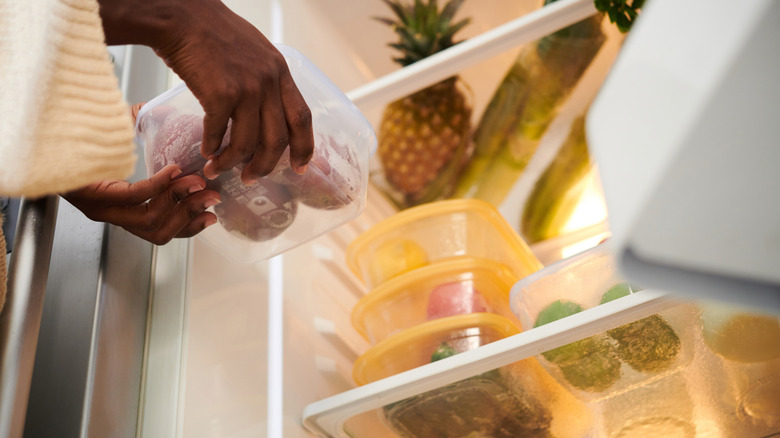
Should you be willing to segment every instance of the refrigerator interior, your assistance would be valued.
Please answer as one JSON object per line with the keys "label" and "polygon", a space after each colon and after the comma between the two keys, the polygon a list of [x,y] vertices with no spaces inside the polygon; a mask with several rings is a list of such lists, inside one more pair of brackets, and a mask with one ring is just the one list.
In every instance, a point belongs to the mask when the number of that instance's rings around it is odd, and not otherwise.
{"label": "refrigerator interior", "polygon": [[[368,291],[345,265],[345,250],[350,242],[378,222],[394,214],[394,208],[374,187],[369,188],[367,208],[359,218],[267,262],[239,266],[222,257],[198,238],[161,247],[157,254],[140,423],[141,436],[236,437],[397,436],[373,427],[379,407],[502,366],[510,367],[539,353],[679,305],[661,292],[649,291],[577,315],[458,355],[457,360],[433,364],[357,388],[352,376],[352,363],[370,347],[350,324],[352,308]],[[394,39],[391,30],[370,17],[391,14],[382,1],[348,0],[230,0],[225,3],[260,29],[270,40],[296,47],[351,97],[364,96],[365,87],[400,73],[386,44]],[[518,224],[519,210],[534,181],[552,159],[574,117],[589,105],[619,48],[621,37],[610,25],[609,39],[544,137],[538,152],[500,210],[510,223]],[[569,226],[571,233],[531,246],[544,265],[591,247],[610,235],[596,171],[589,176],[590,193]],[[533,41],[534,25],[550,17],[527,23],[529,30],[490,56],[477,56],[470,66],[458,71],[473,90],[473,117],[478,119],[494,90],[525,41]],[[466,1],[459,16],[473,16],[474,21],[459,34],[462,39],[475,37],[538,12],[539,1],[491,0],[484,2]],[[588,15],[591,0],[559,0],[559,27]],[[380,88],[373,103],[360,109],[376,127],[384,105],[396,97],[392,87]],[[591,420],[571,421],[570,427],[583,433],[594,429]],[[561,397],[576,412],[588,417],[581,403]],[[713,371],[698,378],[717,377],[723,366],[713,361]],[[360,427],[370,427],[371,435],[359,434]],[[721,437],[715,425],[707,436]],[[436,78],[421,73],[422,81]]]}

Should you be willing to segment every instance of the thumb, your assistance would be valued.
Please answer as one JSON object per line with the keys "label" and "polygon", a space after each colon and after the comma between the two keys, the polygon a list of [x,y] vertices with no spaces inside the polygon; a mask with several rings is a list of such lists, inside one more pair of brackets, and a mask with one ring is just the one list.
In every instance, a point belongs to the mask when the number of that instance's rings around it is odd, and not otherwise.
{"label": "thumb", "polygon": [[135,182],[123,187],[119,187],[117,191],[110,194],[112,201],[127,204],[140,204],[161,193],[168,188],[172,180],[181,174],[182,171],[177,164],[169,164],[149,178]]}
{"label": "thumb", "polygon": [[136,122],[137,117],[140,110],[145,104],[147,102],[141,102],[135,104],[130,107],[130,108],[131,115],[132,119],[134,125]]}
{"label": "thumb", "polygon": [[93,202],[100,202],[112,205],[135,205],[140,204],[161,193],[168,187],[172,179],[181,174],[181,170],[176,164],[172,164],[165,167],[151,177],[134,183],[129,183],[126,181],[103,181],[89,186],[83,190],[74,192],[69,195],[75,199],[78,198],[86,198]]}

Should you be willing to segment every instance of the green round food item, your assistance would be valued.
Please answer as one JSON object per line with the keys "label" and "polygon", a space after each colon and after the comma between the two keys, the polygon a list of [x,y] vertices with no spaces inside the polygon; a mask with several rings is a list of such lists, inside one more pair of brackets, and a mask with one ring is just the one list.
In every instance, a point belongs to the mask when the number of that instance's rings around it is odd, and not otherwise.
{"label": "green round food item", "polygon": [[551,303],[538,314],[535,324],[535,328],[580,312],[583,310],[581,305],[570,301],[562,300],[558,300]]}
{"label": "green round food item", "polygon": [[641,288],[634,286],[627,282],[623,282],[617,284],[613,286],[603,295],[600,303],[603,304],[639,291]]}
{"label": "green round food item", "polygon": [[431,363],[454,355],[458,353],[452,346],[445,342],[443,342],[436,348],[431,356]]}
{"label": "green round food item", "polygon": [[[661,371],[671,366],[679,353],[681,346],[681,342],[678,336],[669,324],[659,315],[653,315],[642,319],[607,331],[608,335],[618,342],[617,353],[620,359],[636,370],[642,372],[656,372]],[[627,281],[613,286],[602,296],[601,304],[629,295],[641,289],[631,285]]]}
{"label": "green round food item", "polygon": [[[559,367],[565,379],[573,386],[582,390],[592,392],[601,392],[613,385],[621,377],[621,364],[617,357],[614,347],[605,334],[599,334],[541,353],[545,358]],[[537,316],[536,327],[549,323],[580,312],[584,309],[578,304],[570,301],[559,300],[550,304]]]}
{"label": "green round food item", "polygon": [[572,363],[559,365],[560,370],[568,382],[573,386],[584,391],[593,392],[601,392],[606,390],[621,378],[621,363],[611,349],[609,351],[603,351],[586,355],[576,362]]}
{"label": "green round food item", "polygon": [[668,368],[673,364],[681,349],[681,342],[678,336],[669,324],[659,315],[653,315],[639,320],[610,330],[606,333],[618,342],[617,353],[620,358],[635,370],[642,372],[658,372]]}
{"label": "green round food item", "polygon": [[[580,312],[583,310],[582,306],[574,302],[563,300],[558,300],[551,303],[538,314],[534,327],[538,327]],[[556,363],[565,363],[578,360],[588,348],[586,339],[585,339],[542,353],[545,358],[550,361]]]}

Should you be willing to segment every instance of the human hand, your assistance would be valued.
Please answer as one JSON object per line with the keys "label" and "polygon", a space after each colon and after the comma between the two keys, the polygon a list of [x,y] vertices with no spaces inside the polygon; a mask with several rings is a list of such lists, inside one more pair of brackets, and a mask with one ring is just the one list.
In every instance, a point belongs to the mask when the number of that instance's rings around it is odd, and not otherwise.
{"label": "human hand", "polygon": [[98,182],[77,190],[62,194],[65,199],[85,214],[90,220],[110,223],[121,227],[133,234],[157,245],[162,245],[174,238],[191,237],[218,221],[213,213],[204,210],[220,202],[220,195],[212,190],[205,190],[206,183],[204,179],[196,175],[190,175],[175,179],[182,171],[175,165],[169,165],[148,179],[132,183],[114,180]]}
{"label": "human hand", "polygon": [[[211,179],[241,163],[248,161],[242,172],[242,181],[250,183],[270,173],[289,143],[291,167],[297,173],[302,174],[313,153],[314,145],[311,113],[293,80],[283,56],[254,26],[234,13],[219,0],[99,0],[106,38],[109,44],[144,44],[150,46],[187,85],[199,101],[205,111],[203,139],[201,153],[208,161],[204,168],[204,175]],[[221,144],[229,119],[232,123],[230,142],[219,155],[215,155]]]}

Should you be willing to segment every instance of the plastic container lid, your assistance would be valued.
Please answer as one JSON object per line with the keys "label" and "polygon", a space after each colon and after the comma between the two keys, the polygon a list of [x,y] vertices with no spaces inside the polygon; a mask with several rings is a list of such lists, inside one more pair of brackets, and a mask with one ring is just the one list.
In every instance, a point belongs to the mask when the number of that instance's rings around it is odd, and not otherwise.
{"label": "plastic container lid", "polygon": [[510,319],[490,313],[474,313],[443,318],[418,325],[389,337],[368,350],[356,360],[353,369],[353,378],[359,386],[430,363],[432,354],[446,341],[457,353],[475,349],[483,345],[511,336],[520,332],[516,325]]}
{"label": "plastic container lid", "polygon": [[477,199],[456,199],[429,203],[407,209],[380,222],[356,238],[349,246],[346,253],[347,263],[353,273],[371,288],[393,277],[433,262],[449,258],[466,256],[490,259],[507,266],[518,279],[541,269],[542,265],[524,241],[491,204]]}
{"label": "plastic container lid", "polygon": [[454,315],[484,312],[493,313],[515,319],[509,307],[509,291],[517,279],[507,267],[492,260],[468,257],[460,259],[446,260],[416,269],[385,282],[364,296],[354,307],[352,313],[352,323],[355,329],[371,343],[380,342],[394,333],[428,321]]}
{"label": "plastic container lid", "polygon": [[[376,147],[376,136],[370,124],[356,107],[331,81],[300,53],[291,48],[279,44],[278,49],[284,56],[294,80],[311,111],[315,145],[315,152],[305,175],[299,176],[292,172],[289,165],[289,153],[285,153],[272,173],[251,187],[240,181],[240,167],[224,173],[206,186],[221,193],[222,202],[211,209],[218,217],[220,224],[209,227],[198,235],[225,256],[239,262],[250,263],[269,258],[312,239],[358,216],[365,208],[369,160]],[[203,108],[183,83],[148,102],[139,112],[136,125],[136,140],[144,148],[147,172],[150,176],[172,162],[177,164],[184,170],[182,175],[201,174],[206,161],[200,154]],[[222,145],[227,145],[230,133],[229,127]]]}

